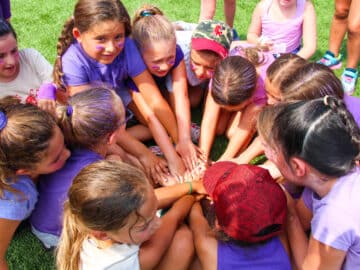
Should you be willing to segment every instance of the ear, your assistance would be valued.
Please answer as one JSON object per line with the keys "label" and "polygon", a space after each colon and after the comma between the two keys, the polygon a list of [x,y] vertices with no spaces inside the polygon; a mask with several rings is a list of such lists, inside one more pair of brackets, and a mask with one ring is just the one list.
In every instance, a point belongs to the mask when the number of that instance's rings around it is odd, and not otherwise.
{"label": "ear", "polygon": [[115,141],[116,143],[116,140],[117,132],[115,131],[111,133],[108,139],[108,142],[106,142],[110,145],[112,145]]}
{"label": "ear", "polygon": [[78,42],[81,42],[81,34],[77,27],[74,27],[72,31],[72,33],[75,39],[77,39]]}
{"label": "ear", "polygon": [[108,236],[106,232],[100,231],[91,231],[90,234],[99,240],[105,241],[110,239],[110,237]]}
{"label": "ear", "polygon": [[290,166],[293,171],[297,177],[302,177],[306,174],[307,170],[307,163],[301,159],[296,157],[292,157],[291,159],[290,157]]}
{"label": "ear", "polygon": [[32,173],[32,171],[27,169],[19,169],[14,173],[17,175],[31,175]]}

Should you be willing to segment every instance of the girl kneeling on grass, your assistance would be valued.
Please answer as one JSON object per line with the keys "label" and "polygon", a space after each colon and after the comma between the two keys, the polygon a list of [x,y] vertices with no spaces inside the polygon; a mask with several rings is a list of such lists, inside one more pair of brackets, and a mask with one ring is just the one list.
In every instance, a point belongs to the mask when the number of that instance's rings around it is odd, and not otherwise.
{"label": "girl kneeling on grass", "polygon": [[31,214],[37,201],[38,195],[35,184],[39,175],[51,173],[61,168],[70,154],[64,144],[64,138],[60,129],[57,125],[55,119],[49,114],[33,105],[27,104],[19,104],[18,98],[9,98],[0,99],[0,208],[0,269],[8,269],[5,257],[6,251],[19,224]]}
{"label": "girl kneeling on grass", "polygon": [[225,151],[220,158],[220,160],[228,160],[235,156],[245,148],[255,133],[256,119],[257,115],[266,104],[267,100],[264,85],[267,67],[273,62],[274,58],[271,53],[262,53],[256,48],[237,46],[230,53],[231,55],[220,62],[215,71],[211,84],[210,93],[208,93],[201,125],[201,131],[199,145],[202,150],[208,157],[216,134],[217,135],[224,134],[230,139]]}
{"label": "girl kneeling on grass", "polygon": [[324,98],[287,104],[281,104],[265,108],[260,114],[258,121],[258,130],[263,141],[266,155],[278,168],[283,176],[289,181],[295,184],[304,186],[309,189],[308,204],[312,212],[310,240],[304,233],[292,200],[289,197],[287,226],[292,228],[287,231],[296,266],[300,269],[358,269],[360,265],[360,206],[359,202],[360,186],[360,170],[356,164],[359,160],[360,138],[360,131],[352,116],[346,109],[343,101],[330,96],[325,96]]}
{"label": "girl kneeling on grass", "polygon": [[[195,197],[187,194],[193,190],[205,194],[201,182],[179,184],[175,186],[153,189],[143,173],[137,169],[119,161],[98,161],[83,169],[76,177],[68,193],[69,200],[65,202],[63,229],[57,254],[57,265],[60,270],[85,269],[123,269],[127,270],[148,269],[188,269],[194,254],[193,240],[191,232],[185,225],[181,225],[195,201]],[[157,209],[168,206],[175,203],[161,219],[156,216]]]}

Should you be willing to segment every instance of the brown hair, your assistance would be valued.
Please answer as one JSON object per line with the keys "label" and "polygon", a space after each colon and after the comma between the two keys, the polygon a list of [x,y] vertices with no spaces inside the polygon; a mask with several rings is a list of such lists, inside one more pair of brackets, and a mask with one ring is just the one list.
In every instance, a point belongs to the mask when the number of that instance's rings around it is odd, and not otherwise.
{"label": "brown hair", "polygon": [[222,105],[235,106],[240,104],[246,100],[250,98],[255,90],[257,81],[257,75],[255,67],[249,60],[243,57],[239,56],[229,56],[220,62],[220,64],[216,67],[214,75],[212,82],[211,91],[212,96],[214,100],[217,104]]}
{"label": "brown hair", "polygon": [[47,150],[49,146],[49,141],[53,138],[54,132],[54,128],[57,126],[54,117],[48,113],[31,104],[21,104],[17,98],[13,97],[0,98],[0,110],[7,122],[5,126],[0,131],[0,198],[4,195],[4,190],[16,191],[10,187],[11,182],[16,181],[16,171],[20,169],[25,169],[30,170],[36,168],[36,166],[47,154]]}
{"label": "brown hair", "polygon": [[278,85],[287,78],[293,76],[293,75],[300,67],[304,66],[307,62],[306,60],[295,54],[289,53],[285,54],[281,54],[274,62],[270,64],[266,71],[267,79],[274,85]]}
{"label": "brown hair", "polygon": [[94,163],[81,170],[74,180],[68,194],[68,199],[65,203],[64,213],[63,228],[57,252],[57,267],[61,270],[75,270],[79,269],[80,261],[80,255],[82,244],[92,230],[105,232],[117,230],[123,227],[126,223],[130,214],[135,213],[139,218],[138,209],[142,206],[146,199],[145,195],[149,185],[143,172],[125,163],[117,161],[102,160]]}
{"label": "brown hair", "polygon": [[282,100],[286,101],[305,100],[309,100],[314,99],[328,95],[334,96],[338,98],[342,99],[344,94],[343,95],[342,85],[340,81],[336,76],[331,69],[321,64],[315,63],[309,63],[297,69],[293,74],[289,74],[286,79],[281,82],[279,88],[282,96]]}
{"label": "brown hair", "polygon": [[131,33],[131,29],[130,18],[126,9],[120,0],[78,0],[75,6],[73,16],[68,19],[65,23],[57,44],[57,57],[55,61],[53,74],[54,82],[58,87],[62,87],[62,77],[63,75],[61,57],[72,43],[74,39],[72,32],[74,27],[78,28],[81,33],[85,32],[98,23],[110,20],[116,20],[124,24],[125,28],[125,36],[129,36]]}
{"label": "brown hair", "polygon": [[115,131],[118,127],[123,115],[125,115],[123,106],[120,98],[114,91],[103,87],[95,87],[78,93],[68,99],[68,105],[61,105],[57,107],[58,123],[64,134],[66,144],[71,148],[80,147],[92,149],[102,143],[105,143],[104,140],[108,139],[108,135]]}
{"label": "brown hair", "polygon": [[146,45],[153,42],[167,40],[176,42],[175,32],[174,28],[170,21],[166,18],[161,10],[155,6],[147,4],[145,4],[136,11],[133,20],[132,37],[138,46],[140,50],[144,49]]}

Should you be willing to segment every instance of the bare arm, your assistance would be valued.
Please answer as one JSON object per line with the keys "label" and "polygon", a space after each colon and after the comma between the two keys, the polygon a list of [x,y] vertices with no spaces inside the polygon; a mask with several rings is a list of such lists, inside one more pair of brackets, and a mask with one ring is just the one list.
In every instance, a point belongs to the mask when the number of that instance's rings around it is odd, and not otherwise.
{"label": "bare arm", "polygon": [[160,227],[149,240],[145,242],[141,245],[139,253],[139,257],[140,265],[142,270],[152,269],[160,262],[162,257],[167,250],[179,225],[184,219],[188,214],[195,200],[194,196],[186,195],[174,203],[172,207],[162,218],[162,222]]}
{"label": "bare arm", "polygon": [[305,7],[303,25],[302,29],[303,33],[302,38],[303,36],[303,46],[299,52],[297,54],[305,59],[309,59],[315,52],[317,44],[317,39],[316,20],[316,16],[314,7],[311,1],[306,1],[306,5]]}
{"label": "bare arm", "polygon": [[193,233],[194,241],[197,254],[202,266],[202,269],[213,270],[217,270],[217,249],[218,245],[217,240],[214,235],[208,223],[203,214],[201,207],[199,203],[195,203],[193,206],[189,216],[189,221],[190,227]]}
{"label": "bare arm", "polygon": [[262,30],[261,21],[261,17],[263,10],[263,5],[262,2],[258,3],[254,10],[249,28],[248,27],[247,40],[250,43],[257,44],[261,35]]}
{"label": "bare arm", "polygon": [[68,93],[68,96],[72,96],[75,95],[75,94],[83,91],[90,88],[92,86],[88,84],[84,84],[86,85],[76,86],[67,86],[66,89]]}
{"label": "bare arm", "polygon": [[166,130],[170,135],[174,142],[178,142],[177,131],[178,131],[175,117],[169,105],[166,101],[161,94],[152,77],[149,72],[146,70],[137,76],[132,78],[134,82],[138,88],[144,99],[147,104],[154,113]]}
{"label": "bare arm", "polygon": [[220,160],[227,160],[233,158],[249,141],[255,132],[256,118],[261,109],[262,108],[251,103],[246,107],[242,113],[234,133],[230,139],[226,149],[222,156],[221,155]]}
{"label": "bare arm", "polygon": [[233,159],[231,160],[239,164],[247,164],[256,157],[264,153],[264,150],[260,139],[258,135],[247,148],[237,157]]}
{"label": "bare arm", "polygon": [[186,74],[186,70],[184,60],[182,60],[176,68],[172,71],[173,89],[175,108],[175,114],[177,122],[178,128],[178,136],[179,140],[177,144],[176,149],[182,158],[187,169],[190,170],[194,168],[196,162],[197,156],[197,151],[195,146],[192,142],[190,133],[191,121],[190,104],[188,94]]}
{"label": "bare arm", "polygon": [[16,230],[20,223],[20,221],[16,220],[0,219],[0,266],[0,270],[9,270],[6,260],[6,252]]}
{"label": "bare arm", "polygon": [[180,157],[179,157],[174,148],[167,133],[152,109],[148,105],[145,100],[142,94],[138,92],[132,91],[131,94],[134,102],[147,123],[149,128],[154,136],[154,139],[159,146],[163,152],[168,164],[171,173],[175,176],[180,176],[185,172],[185,168]]}
{"label": "bare arm", "polygon": [[195,182],[183,183],[167,187],[162,187],[155,189],[155,193],[157,198],[159,202],[159,206],[158,207],[159,209],[167,207],[177,200],[181,197],[190,193],[190,192],[192,188],[192,193],[203,194],[203,195],[207,194],[205,190],[201,181],[193,181]]}
{"label": "bare arm", "polygon": [[215,137],[217,122],[218,124],[218,120],[220,113],[220,106],[216,104],[211,95],[210,90],[207,95],[206,100],[203,116],[203,118],[201,124],[201,131],[199,141],[199,146],[200,148],[204,153],[207,158],[209,157],[211,148]]}

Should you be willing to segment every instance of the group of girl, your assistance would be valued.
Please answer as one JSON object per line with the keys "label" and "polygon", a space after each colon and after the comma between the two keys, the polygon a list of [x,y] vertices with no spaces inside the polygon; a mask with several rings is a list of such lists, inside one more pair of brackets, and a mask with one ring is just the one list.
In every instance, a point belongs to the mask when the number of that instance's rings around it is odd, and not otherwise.
{"label": "group of girl", "polygon": [[[360,135],[358,125],[360,118],[358,99],[343,94],[341,83],[327,67],[302,59],[311,57],[316,31],[309,26],[315,21],[311,1],[261,1],[255,12],[251,28],[259,32],[259,18],[282,20],[291,17],[302,18],[304,44],[279,57],[273,47],[291,48],[295,46],[279,45],[275,35],[258,37],[256,47],[243,42],[232,43],[232,29],[220,21],[206,20],[199,23],[183,46],[177,45],[179,35],[172,24],[157,7],[146,5],[139,9],[131,25],[129,15],[119,0],[96,1],[78,0],[72,17],[65,24],[57,46],[58,50],[52,79],[44,79],[32,89],[41,89],[31,104],[20,104],[19,99],[8,97],[0,100],[0,176],[0,269],[7,269],[6,250],[20,222],[30,216],[31,230],[47,248],[57,247],[57,264],[60,269],[224,269],[228,267],[257,265],[258,269],[291,269],[352,269],[359,267],[360,217],[356,197],[360,187],[357,182]],[[17,47],[16,34],[9,23],[0,21],[1,83],[11,83],[18,79],[25,63]],[[228,136],[229,142],[219,161],[205,172],[204,182],[198,181],[204,172],[195,170],[209,159],[215,135],[223,133]],[[203,117],[198,147],[192,143],[190,105],[198,104],[201,97],[205,97]],[[243,165],[264,151],[269,161],[262,166],[271,172],[252,165]],[[164,159],[153,154],[141,141],[153,138],[162,151]],[[286,189],[292,192],[291,185],[306,187],[296,202]],[[201,200],[210,195],[213,203],[204,213],[197,201]],[[286,179],[283,192],[273,179],[280,175]],[[203,214],[214,213],[215,222],[209,224]],[[138,123],[125,128],[134,113]],[[168,208],[161,218],[157,210]],[[311,234],[308,240],[306,233],[311,227]],[[280,257],[272,256],[270,250],[277,253]],[[264,9],[267,15],[259,15]]]}

